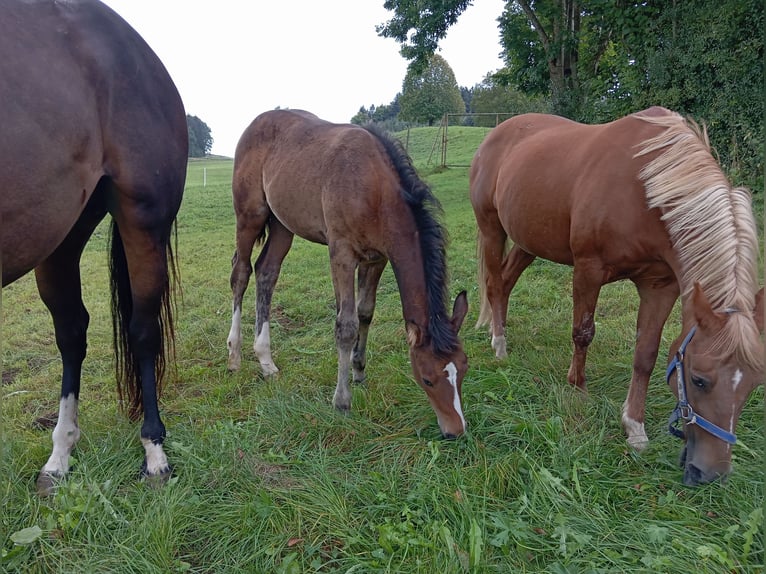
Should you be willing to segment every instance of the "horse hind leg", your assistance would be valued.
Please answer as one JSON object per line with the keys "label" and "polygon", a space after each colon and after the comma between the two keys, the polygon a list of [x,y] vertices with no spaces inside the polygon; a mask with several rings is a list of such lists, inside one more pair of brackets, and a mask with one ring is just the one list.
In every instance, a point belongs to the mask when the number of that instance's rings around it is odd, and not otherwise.
{"label": "horse hind leg", "polygon": [[366,347],[369,330],[373,317],[376,301],[377,288],[387,261],[383,260],[370,263],[362,263],[358,270],[358,288],[357,315],[359,323],[357,339],[353,349],[351,358],[353,382],[359,384],[365,382],[366,354]]}
{"label": "horse hind leg", "polygon": [[632,376],[627,396],[622,408],[621,422],[627,437],[628,444],[639,451],[645,449],[649,442],[644,426],[645,414],[645,405],[650,376],[655,366],[663,327],[679,294],[678,284],[674,281],[668,284],[659,285],[653,280],[634,280],[640,299],[636,331],[636,345],[634,355]]}
{"label": "horse hind leg", "polygon": [[77,223],[65,240],[50,257],[34,270],[39,293],[53,319],[56,341],[62,360],[62,379],[59,412],[57,423],[52,434],[53,450],[37,478],[37,492],[43,496],[53,493],[57,481],[69,471],[69,457],[80,436],[78,421],[78,409],[81,375],[81,367],[86,355],[86,340],[89,316],[82,300],[79,264],[82,251],[93,231],[106,212],[101,196],[95,193]]}
{"label": "horse hind leg", "polygon": [[170,252],[170,238],[176,210],[157,205],[153,211],[134,204],[124,196],[120,196],[120,208],[114,215],[112,246],[112,279],[114,296],[113,304],[120,343],[117,350],[121,357],[117,364],[123,364],[120,389],[121,397],[127,399],[130,419],[134,419],[144,413],[140,436],[145,452],[142,475],[158,484],[170,476],[171,468],[163,448],[166,430],[159,413],[158,399],[165,372],[167,345],[173,345],[173,328],[169,263],[173,261]]}
{"label": "horse hind leg", "polygon": [[228,371],[239,371],[241,364],[241,335],[242,303],[252,272],[251,258],[254,245],[264,236],[268,212],[266,212],[259,217],[249,220],[245,214],[237,215],[236,250],[232,259],[232,269],[230,279],[230,284],[232,292],[232,321],[227,340],[228,356]]}
{"label": "horse hind leg", "polygon": [[491,345],[498,359],[507,357],[507,346],[505,333],[509,298],[511,292],[524,270],[534,261],[535,257],[514,244],[507,254],[503,257],[507,236],[499,221],[493,225],[484,227],[480,230],[478,248],[480,288],[483,292],[480,315],[477,327],[490,321]]}
{"label": "horse hind leg", "polygon": [[277,219],[272,219],[269,225],[269,235],[266,243],[255,264],[256,282],[256,319],[253,349],[261,367],[264,378],[278,374],[278,369],[272,359],[270,337],[270,311],[272,296],[281,268],[282,263],[292,244],[294,234],[287,229]]}
{"label": "horse hind leg", "polygon": [[574,350],[567,378],[570,384],[582,390],[586,388],[585,366],[588,348],[595,335],[595,324],[594,313],[604,276],[601,264],[587,261],[579,261],[574,264],[573,279],[573,317],[572,338],[574,345]]}

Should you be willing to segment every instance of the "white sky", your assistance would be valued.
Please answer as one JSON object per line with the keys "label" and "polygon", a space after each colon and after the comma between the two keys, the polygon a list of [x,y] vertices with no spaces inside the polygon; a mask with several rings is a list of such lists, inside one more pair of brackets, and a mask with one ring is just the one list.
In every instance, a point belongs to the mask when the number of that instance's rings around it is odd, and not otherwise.
{"label": "white sky", "polygon": [[[104,0],[137,30],[160,57],[176,83],[188,113],[199,117],[210,127],[214,140],[212,153],[232,156],[240,135],[256,115],[276,107],[305,109],[333,122],[348,122],[362,106],[389,104],[401,88],[408,64],[399,53],[400,45],[393,40],[379,37],[374,27],[389,20],[392,14],[383,8],[383,0],[217,0],[213,2],[197,0]],[[441,44],[439,54],[444,57],[455,73],[458,85],[470,88],[501,67],[499,33],[496,20],[502,13],[505,0],[477,0],[466,10]]]}

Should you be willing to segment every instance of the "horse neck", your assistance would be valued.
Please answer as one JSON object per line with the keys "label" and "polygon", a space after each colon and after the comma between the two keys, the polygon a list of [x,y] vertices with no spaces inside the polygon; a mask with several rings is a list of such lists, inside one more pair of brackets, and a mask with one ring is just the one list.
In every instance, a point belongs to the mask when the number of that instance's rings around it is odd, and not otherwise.
{"label": "horse neck", "polygon": [[422,256],[416,233],[412,234],[399,234],[396,247],[388,256],[398,285],[403,314],[405,321],[414,323],[427,333],[429,322],[429,308],[428,293]]}
{"label": "horse neck", "polygon": [[402,303],[402,312],[405,321],[414,323],[424,331],[428,333],[428,317],[429,313],[428,292],[419,245],[414,245],[409,249],[404,249],[399,253],[389,257],[399,291],[399,297]]}

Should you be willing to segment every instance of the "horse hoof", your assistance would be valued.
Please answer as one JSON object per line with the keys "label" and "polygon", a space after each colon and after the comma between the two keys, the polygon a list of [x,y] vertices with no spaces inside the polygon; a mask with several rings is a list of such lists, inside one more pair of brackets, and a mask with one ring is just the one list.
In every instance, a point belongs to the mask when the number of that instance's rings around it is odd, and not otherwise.
{"label": "horse hoof", "polygon": [[168,466],[156,473],[151,474],[147,472],[146,462],[143,463],[141,471],[141,477],[147,486],[152,489],[157,489],[164,486],[172,476],[172,467]]}
{"label": "horse hoof", "polygon": [[52,495],[55,491],[58,484],[64,476],[58,474],[46,472],[41,472],[38,477],[36,483],[36,490],[39,497],[46,497]]}
{"label": "horse hoof", "polygon": [[265,379],[272,379],[276,377],[279,373],[279,369],[272,363],[261,363],[262,374]]}
{"label": "horse hoof", "polygon": [[337,412],[345,416],[348,416],[351,410],[351,409],[350,405],[345,405],[335,404],[334,407],[336,411]]}
{"label": "horse hoof", "polygon": [[240,370],[241,364],[241,358],[238,358],[230,357],[228,361],[228,363],[227,367],[229,372],[235,372]]}

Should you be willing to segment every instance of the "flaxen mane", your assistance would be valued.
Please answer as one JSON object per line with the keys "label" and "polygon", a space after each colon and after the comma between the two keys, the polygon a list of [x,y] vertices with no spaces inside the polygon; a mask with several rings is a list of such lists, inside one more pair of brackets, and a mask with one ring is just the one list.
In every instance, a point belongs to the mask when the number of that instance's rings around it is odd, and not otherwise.
{"label": "flaxen mane", "polygon": [[665,150],[644,166],[639,175],[644,182],[649,207],[660,209],[672,243],[678,254],[682,267],[681,288],[682,296],[688,296],[697,281],[713,308],[718,311],[734,310],[721,333],[718,343],[723,354],[736,352],[749,365],[759,368],[763,361],[758,343],[760,337],[751,315],[758,286],[757,269],[758,246],[757,231],[751,208],[751,193],[745,188],[732,188],[712,155],[706,129],[676,113],[659,117],[634,114],[636,118],[664,128],[660,134],[641,143],[636,157]]}

